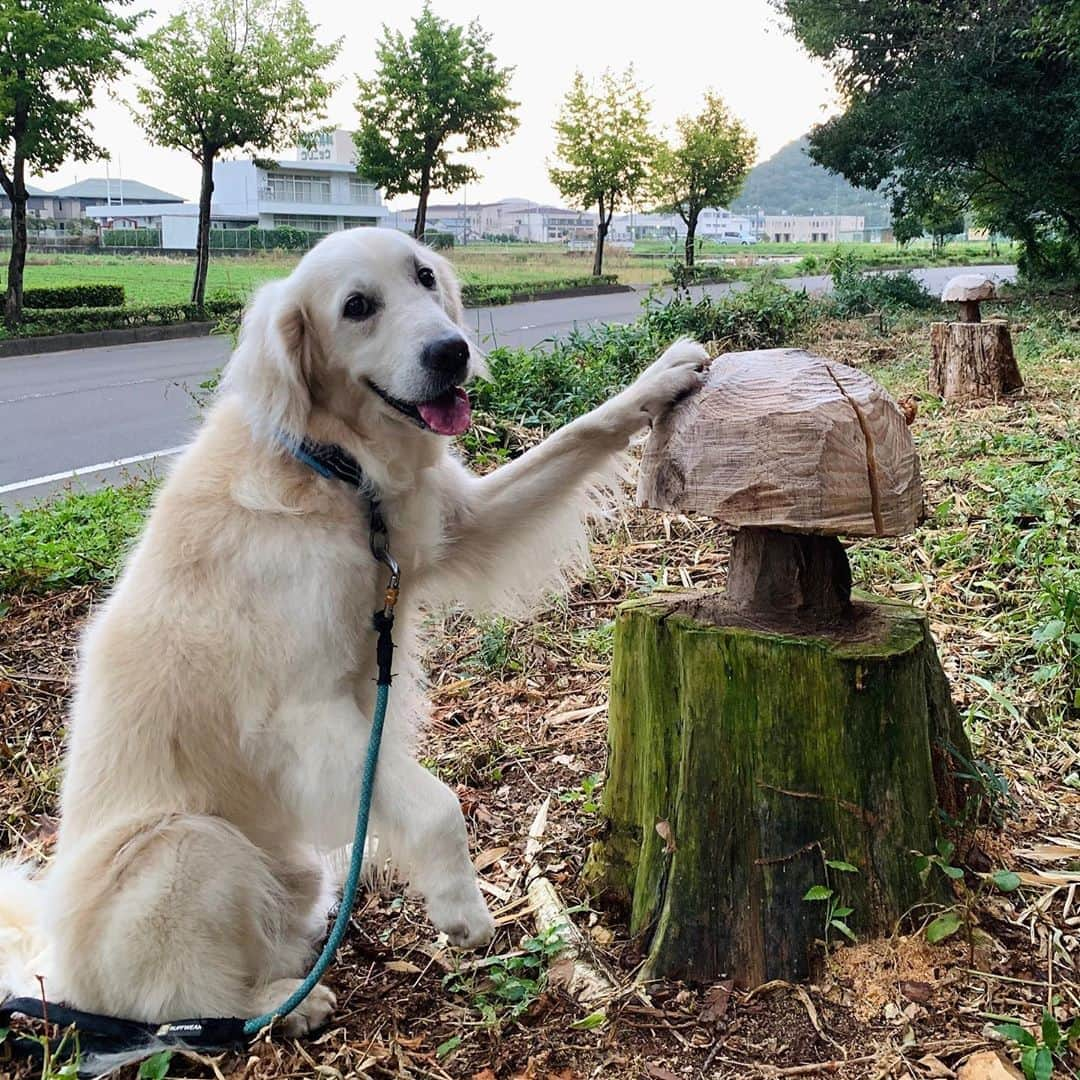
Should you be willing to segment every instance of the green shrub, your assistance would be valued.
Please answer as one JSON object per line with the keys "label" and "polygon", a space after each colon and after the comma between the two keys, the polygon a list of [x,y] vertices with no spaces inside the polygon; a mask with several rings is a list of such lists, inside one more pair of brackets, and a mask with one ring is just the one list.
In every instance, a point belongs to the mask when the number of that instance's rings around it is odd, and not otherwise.
{"label": "green shrub", "polygon": [[157,228],[137,228],[135,229],[108,229],[102,231],[102,246],[107,248],[112,247],[136,247],[161,248],[161,231]]}
{"label": "green shrub", "polygon": [[25,288],[23,296],[24,307],[28,309],[64,309],[81,307],[90,308],[121,307],[125,301],[125,291],[122,285],[90,284],[44,288]]}
{"label": "green shrub", "polygon": [[748,288],[717,300],[706,296],[695,302],[687,297],[679,297],[663,306],[651,306],[644,318],[657,340],[667,343],[680,336],[691,336],[700,341],[719,341],[728,349],[756,349],[777,347],[784,344],[794,332],[810,321],[820,306],[804,292],[796,291],[763,277]]}
{"label": "green shrub", "polygon": [[446,232],[429,231],[424,233],[423,243],[435,250],[452,250],[455,245],[455,238],[452,233]]}
{"label": "green shrub", "polygon": [[555,279],[542,279],[511,284],[463,283],[462,288],[462,300],[468,306],[492,306],[506,304],[557,291],[618,284],[617,275],[596,276],[580,276]]}
{"label": "green shrub", "polygon": [[827,268],[832,277],[832,298],[837,313],[844,318],[877,312],[905,309],[927,309],[936,306],[938,302],[909,271],[882,273],[872,273],[863,268],[862,261],[855,253],[843,254],[837,252],[828,260]]}
{"label": "green shrub", "polygon": [[206,300],[202,310],[192,303],[148,305],[114,308],[83,308],[36,309],[28,313],[29,317],[18,330],[22,336],[44,336],[138,327],[152,325],[165,325],[191,321],[217,320],[242,309],[242,302],[237,299]]}
{"label": "green shrub", "polygon": [[532,349],[496,347],[487,354],[493,380],[475,384],[473,395],[479,423],[462,441],[474,453],[499,453],[509,448],[508,426],[555,428],[596,406],[630,382],[674,340],[685,335],[704,342],[718,340],[729,349],[774,347],[784,344],[816,314],[819,305],[803,293],[795,292],[773,282],[763,281],[743,291],[717,300],[709,297],[696,301],[680,296],[660,306],[649,300],[642,317],[632,324],[599,324],[575,330],[543,347]]}
{"label": "green shrub", "polygon": [[687,266],[681,262],[676,261],[669,264],[669,271],[673,285],[678,289],[685,289],[693,285],[712,283],[723,283],[733,280],[733,276],[730,270],[726,267],[718,265],[701,265]]}
{"label": "green shrub", "polygon": [[153,484],[134,482],[121,487],[106,487],[90,492],[68,494],[43,506],[25,509],[16,516],[9,516],[0,509],[0,594],[22,590],[40,592],[101,581],[108,582],[116,576],[122,555],[139,531],[153,495]]}
{"label": "green shrub", "polygon": [[216,229],[211,231],[210,246],[211,250],[236,250],[240,251],[267,250],[305,251],[326,234],[285,226],[268,229],[262,229],[254,227],[243,229]]}

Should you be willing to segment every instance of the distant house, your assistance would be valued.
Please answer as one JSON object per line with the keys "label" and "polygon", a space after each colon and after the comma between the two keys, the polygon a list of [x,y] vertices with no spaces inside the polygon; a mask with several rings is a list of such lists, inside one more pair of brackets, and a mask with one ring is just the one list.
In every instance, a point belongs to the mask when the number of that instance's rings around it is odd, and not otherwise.
{"label": "distant house", "polygon": [[78,219],[88,216],[87,211],[93,207],[123,207],[130,204],[164,205],[179,204],[184,201],[181,197],[136,180],[103,178],[89,178],[66,186],[49,193],[54,201],[54,212],[51,216],[58,219]]}
{"label": "distant house", "polygon": [[[26,187],[28,195],[27,206],[27,216],[31,218],[48,219],[54,217],[54,206],[53,197],[49,192],[28,183]],[[0,188],[0,216],[10,219],[11,211],[11,204],[5,192]]]}
{"label": "distant house", "polygon": [[[273,229],[287,227],[319,235],[360,226],[383,224],[389,213],[375,184],[357,174],[351,132],[340,130],[314,135],[308,143],[297,147],[293,156],[268,163],[249,160],[222,161],[214,163],[214,190],[211,208],[211,227],[216,230]],[[120,206],[115,203],[90,208],[86,214],[105,228],[159,228],[163,249],[194,250],[197,241],[198,203],[178,200],[166,203],[148,199]]]}
{"label": "distant house", "polygon": [[[545,243],[563,243],[595,235],[596,217],[591,213],[545,204],[522,198],[507,198],[489,203],[428,204],[426,214],[427,231],[451,233],[458,243],[481,237],[511,237],[522,242]],[[414,207],[392,212],[392,225],[403,230],[411,230],[417,211]]]}

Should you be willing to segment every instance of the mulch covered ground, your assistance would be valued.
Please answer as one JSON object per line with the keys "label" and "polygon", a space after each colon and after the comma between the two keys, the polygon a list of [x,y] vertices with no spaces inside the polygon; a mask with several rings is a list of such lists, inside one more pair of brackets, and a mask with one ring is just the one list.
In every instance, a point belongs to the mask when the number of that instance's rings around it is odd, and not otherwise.
{"label": "mulch covered ground", "polygon": [[[592,907],[579,875],[599,818],[595,809],[603,780],[611,619],[620,600],[643,589],[722,585],[727,541],[712,523],[626,509],[594,548],[595,570],[568,595],[526,624],[451,618],[432,630],[431,665],[435,719],[426,742],[427,763],[457,789],[467,816],[475,859],[500,930],[486,956],[504,958],[482,967],[473,954],[452,954],[425,921],[421,905],[390,885],[362,896],[348,941],[330,979],[340,1003],[329,1030],[305,1042],[266,1037],[245,1057],[173,1060],[172,1075],[242,1077],[592,1078],[716,1078],[832,1075],[845,1078],[954,1076],[970,1053],[1002,1044],[989,1030],[1003,1016],[1033,1024],[1051,1002],[1061,1020],[1080,1014],[1080,753],[1075,728],[1041,726],[1037,689],[996,704],[979,681],[999,646],[995,619],[972,582],[993,569],[936,570],[924,535],[896,540],[897,560],[875,572],[874,558],[854,559],[869,575],[863,586],[927,607],[958,706],[977,718],[976,752],[1009,782],[1004,826],[984,824],[972,833],[966,882],[958,892],[967,926],[939,946],[926,943],[923,920],[901,926],[893,938],[835,947],[811,984],[736,987],[723,978],[711,985],[635,984],[643,943],[629,939],[621,912]],[[47,856],[53,827],[58,763],[79,627],[97,597],[86,587],[41,598],[12,598],[0,625],[0,679],[2,847]],[[917,418],[931,511],[949,498],[953,522],[979,529],[978,491],[970,474],[927,459],[959,424],[997,431],[1031,424],[1032,410],[1048,424],[1076,424],[1075,363],[1046,393],[1033,384],[1023,401]],[[524,893],[530,876],[540,871],[552,882],[584,938],[584,956],[618,987],[607,1003],[579,1004],[565,990],[567,971],[533,941],[538,930]],[[925,330],[883,339],[869,327],[825,331],[815,344],[834,358],[866,365],[900,394],[925,364]],[[1015,869],[1024,885],[1008,895],[980,885],[978,871]],[[538,969],[519,962],[535,954],[552,963],[551,979],[536,981]]]}

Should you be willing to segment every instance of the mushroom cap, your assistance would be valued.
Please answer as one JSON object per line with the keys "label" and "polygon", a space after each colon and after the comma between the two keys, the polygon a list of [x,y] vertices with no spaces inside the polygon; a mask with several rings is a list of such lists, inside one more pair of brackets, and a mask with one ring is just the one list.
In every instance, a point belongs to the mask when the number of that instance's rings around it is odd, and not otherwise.
{"label": "mushroom cap", "polygon": [[941,298],[943,302],[961,302],[978,301],[995,299],[997,295],[995,282],[984,275],[970,273],[955,276],[948,281],[943,290]]}
{"label": "mushroom cap", "polygon": [[921,516],[923,503],[918,458],[905,418],[889,394],[864,372],[799,350],[777,349],[723,354],[713,362],[702,390],[674,407],[654,427],[644,450],[637,491],[638,505],[660,509],[706,514],[732,527],[754,526],[824,535],[902,535],[913,530]]}

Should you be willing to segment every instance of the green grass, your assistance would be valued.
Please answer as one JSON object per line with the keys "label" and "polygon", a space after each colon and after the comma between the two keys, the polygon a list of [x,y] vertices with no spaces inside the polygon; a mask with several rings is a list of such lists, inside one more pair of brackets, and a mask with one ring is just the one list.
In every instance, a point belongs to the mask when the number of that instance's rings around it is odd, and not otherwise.
{"label": "green grass", "polygon": [[[96,255],[46,255],[31,253],[25,275],[25,287],[50,287],[81,284],[108,284],[123,285],[128,305],[159,304],[185,302],[189,299],[193,277],[193,262],[186,259],[144,256]],[[246,294],[267,280],[286,275],[297,263],[296,257],[266,256],[211,258],[208,278],[207,297],[222,291]]]}
{"label": "green grass", "polygon": [[141,527],[153,496],[154,484],[134,482],[121,487],[106,487],[90,492],[69,493],[44,505],[25,509],[15,517],[0,512],[0,596],[15,591],[44,592],[93,583],[107,583],[116,576],[123,555]]}

